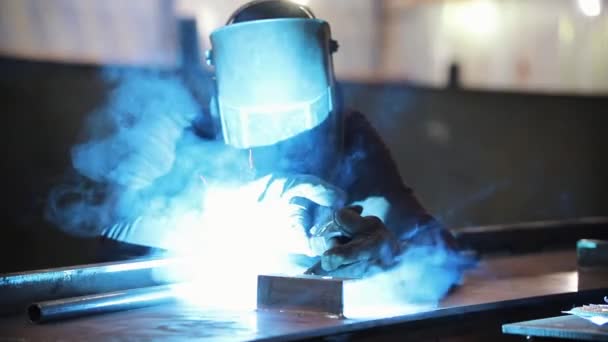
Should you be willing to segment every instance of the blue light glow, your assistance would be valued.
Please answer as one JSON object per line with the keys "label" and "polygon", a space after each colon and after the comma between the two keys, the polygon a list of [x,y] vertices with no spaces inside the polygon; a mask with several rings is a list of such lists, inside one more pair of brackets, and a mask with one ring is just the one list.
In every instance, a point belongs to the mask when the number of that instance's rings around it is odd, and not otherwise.
{"label": "blue light glow", "polygon": [[212,185],[202,198],[202,207],[206,208],[192,223],[198,228],[190,231],[188,235],[174,235],[166,243],[171,246],[172,252],[185,262],[176,264],[167,274],[157,274],[161,278],[186,279],[190,282],[179,287],[178,295],[189,303],[208,308],[239,309],[254,309],[256,302],[257,274],[278,273],[295,275],[303,273],[304,269],[290,263],[287,254],[307,247],[306,241],[299,236],[297,231],[284,228],[289,227],[289,217],[282,214],[287,212],[285,205],[279,201],[258,202],[257,198],[263,189],[264,180],[242,186]]}
{"label": "blue light glow", "polygon": [[[182,282],[175,290],[178,296],[193,305],[209,308],[253,310],[256,303],[257,274],[301,274],[305,269],[290,263],[289,253],[311,254],[303,231],[294,229],[289,206],[279,194],[261,202],[257,201],[268,181],[268,177],[256,180],[244,179],[238,175],[254,163],[250,154],[228,149],[220,142],[203,141],[192,132],[190,123],[198,112],[197,104],[179,78],[150,72],[106,72],[107,80],[117,83],[103,108],[92,114],[87,126],[87,140],[74,148],[72,156],[75,169],[86,178],[104,184],[101,190],[88,185],[90,181],[59,185],[50,198],[48,217],[69,233],[81,235],[101,234],[98,227],[111,225],[118,220],[130,220],[136,223],[117,234],[123,241],[168,249],[174,258],[159,267],[157,277]],[[459,278],[459,272],[437,267],[450,256],[439,250],[411,249],[398,267],[364,280],[350,282],[345,289],[345,313],[350,317],[375,317],[409,313],[429,309]],[[364,203],[366,213],[381,216],[386,212],[388,202],[379,197]],[[410,304],[423,298],[431,304],[422,306]],[[316,189],[296,187],[293,191],[311,191]],[[281,183],[269,191],[280,192]],[[97,196],[98,191],[104,193],[105,197]]]}

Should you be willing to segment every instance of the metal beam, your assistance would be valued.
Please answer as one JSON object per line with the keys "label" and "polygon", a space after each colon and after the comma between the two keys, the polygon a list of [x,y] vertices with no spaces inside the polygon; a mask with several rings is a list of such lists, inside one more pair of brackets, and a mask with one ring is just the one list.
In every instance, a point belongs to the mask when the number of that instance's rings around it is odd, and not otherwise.
{"label": "metal beam", "polygon": [[343,313],[343,279],[308,275],[303,275],[294,277],[266,275],[258,275],[257,298],[257,306],[258,310],[267,310],[288,311],[306,313],[314,313],[336,317],[342,317]]}

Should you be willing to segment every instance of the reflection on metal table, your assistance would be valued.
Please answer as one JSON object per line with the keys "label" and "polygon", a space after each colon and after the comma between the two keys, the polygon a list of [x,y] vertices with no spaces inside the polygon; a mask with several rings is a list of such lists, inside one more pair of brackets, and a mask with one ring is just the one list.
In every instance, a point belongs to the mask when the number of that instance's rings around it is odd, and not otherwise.
{"label": "reflection on metal table", "polygon": [[[392,317],[388,315],[372,319],[337,319],[317,315],[264,311],[218,311],[177,303],[41,325],[29,324],[23,314],[0,318],[0,339],[53,340],[63,339],[88,340],[105,340],[111,337],[124,337],[132,339],[170,339],[257,340],[299,340],[331,336],[348,336],[354,339],[372,338],[425,340],[439,336],[463,335],[472,329],[471,325],[484,327],[492,334],[501,334],[500,327],[502,323],[539,317],[525,314],[532,308],[543,307],[545,317],[577,304],[603,298],[604,290],[577,291],[577,274],[575,270],[575,252],[568,251],[534,254],[524,256],[504,257],[484,260],[476,271],[471,273],[464,285],[454,291],[436,308],[427,308],[411,314]],[[552,273],[539,274],[539,269],[548,270]],[[477,327],[476,335],[483,332]]]}
{"label": "reflection on metal table", "polygon": [[502,331],[506,334],[521,335],[527,339],[540,340],[545,338],[586,341],[608,341],[608,327],[600,326],[594,324],[582,318],[572,315],[568,315],[528,321],[508,324],[503,325]]}

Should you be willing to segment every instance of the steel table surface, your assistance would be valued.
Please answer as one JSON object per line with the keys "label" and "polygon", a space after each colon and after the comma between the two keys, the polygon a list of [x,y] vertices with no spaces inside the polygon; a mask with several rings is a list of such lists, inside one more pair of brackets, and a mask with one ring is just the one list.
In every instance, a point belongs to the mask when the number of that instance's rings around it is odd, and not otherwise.
{"label": "steel table surface", "polygon": [[598,341],[608,341],[608,327],[604,326],[598,326],[582,318],[571,315],[541,319],[507,324],[503,325],[503,333],[510,334],[528,336],[535,338],[555,338],[573,340]]}
{"label": "steel table surface", "polygon": [[[11,316],[0,319],[0,339],[30,340],[106,340],[111,337],[115,338],[179,340],[186,339],[241,340],[291,340],[351,332],[367,328],[484,310],[501,305],[514,305],[520,301],[527,301],[535,297],[577,292],[577,271],[570,270],[574,264],[567,261],[574,257],[574,251],[548,254],[501,258],[484,261],[463,285],[447,297],[438,308],[404,316],[379,318],[370,320],[350,319],[339,319],[303,314],[249,311],[245,312],[214,311],[182,304],[175,304],[83,318],[69,321],[40,325],[29,324],[23,316]],[[536,275],[535,268],[547,269],[555,272]]]}

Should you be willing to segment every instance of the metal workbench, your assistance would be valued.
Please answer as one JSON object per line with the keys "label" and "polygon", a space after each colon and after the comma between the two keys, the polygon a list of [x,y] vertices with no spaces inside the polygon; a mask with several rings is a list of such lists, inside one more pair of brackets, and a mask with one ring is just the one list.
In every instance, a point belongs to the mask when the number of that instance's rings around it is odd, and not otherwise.
{"label": "metal workbench", "polygon": [[[500,324],[518,320],[534,318],[532,307],[545,309],[533,311],[546,316],[548,311],[555,314],[581,301],[586,302],[597,297],[600,301],[605,293],[602,289],[578,291],[574,251],[567,251],[512,257],[496,258],[484,261],[476,271],[470,274],[464,285],[454,291],[435,309],[428,309],[410,315],[363,320],[359,319],[338,319],[316,315],[258,311],[217,311],[178,303],[41,325],[29,324],[24,315],[6,316],[0,320],[0,339],[49,340],[105,340],[111,338],[180,340],[184,339],[241,340],[299,340],[341,336],[363,340],[370,336],[401,340],[449,334],[463,334],[469,324],[500,319],[496,326],[485,325],[488,329],[500,333]],[[540,268],[549,272],[539,272]]]}

